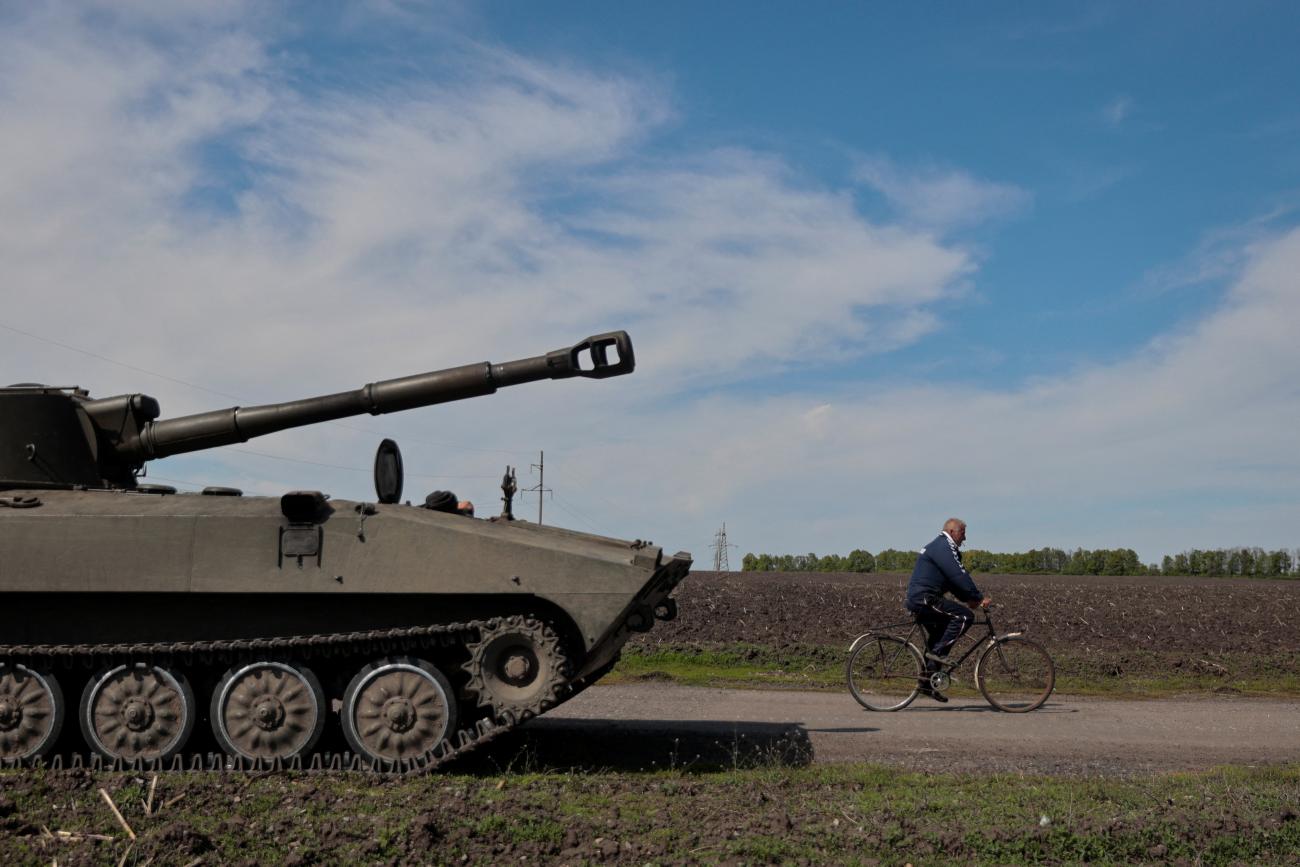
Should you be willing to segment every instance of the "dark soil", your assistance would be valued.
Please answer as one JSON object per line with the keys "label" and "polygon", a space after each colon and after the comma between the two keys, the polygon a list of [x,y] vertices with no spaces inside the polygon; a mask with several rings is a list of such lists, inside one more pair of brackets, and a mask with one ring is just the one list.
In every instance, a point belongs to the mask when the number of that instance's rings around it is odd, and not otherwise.
{"label": "dark soil", "polygon": [[[980,588],[995,599],[994,616],[1000,628],[1027,628],[1046,643],[1112,650],[1144,649],[1262,653],[1300,650],[1300,582],[1257,579],[1199,579],[1156,576],[1136,577],[1026,575],[977,575]],[[693,572],[675,593],[680,613],[675,621],[660,625],[638,641],[651,645],[704,641],[724,643],[747,642],[768,645],[802,644],[844,646],[872,625],[911,621],[902,604],[908,576],[902,574]]]}
{"label": "dark soil", "polygon": [[[1079,674],[1098,677],[1179,673],[1251,675],[1296,674],[1300,643],[1300,580],[1027,575],[978,575],[980,589],[995,599],[994,618],[999,631],[1025,630]],[[858,635],[879,624],[902,624],[904,633],[910,626],[910,616],[902,607],[907,574],[693,572],[675,593],[680,614],[675,621],[661,624],[629,645],[631,652],[746,644],[772,648],[831,648],[841,652]]]}

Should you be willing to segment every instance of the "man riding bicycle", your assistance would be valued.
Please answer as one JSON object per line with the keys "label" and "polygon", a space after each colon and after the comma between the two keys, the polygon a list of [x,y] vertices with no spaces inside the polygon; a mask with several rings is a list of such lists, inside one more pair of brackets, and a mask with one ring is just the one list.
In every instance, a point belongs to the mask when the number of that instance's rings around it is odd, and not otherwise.
{"label": "man riding bicycle", "polygon": [[[947,697],[930,686],[929,675],[940,668],[952,646],[974,621],[973,610],[990,605],[991,598],[981,593],[962,564],[960,548],[966,536],[966,522],[950,517],[944,524],[942,533],[920,551],[908,587],[905,606],[913,614],[926,632],[927,641],[925,677],[921,678],[920,692],[937,701],[947,703]],[[964,603],[965,607],[943,597],[948,592]]]}

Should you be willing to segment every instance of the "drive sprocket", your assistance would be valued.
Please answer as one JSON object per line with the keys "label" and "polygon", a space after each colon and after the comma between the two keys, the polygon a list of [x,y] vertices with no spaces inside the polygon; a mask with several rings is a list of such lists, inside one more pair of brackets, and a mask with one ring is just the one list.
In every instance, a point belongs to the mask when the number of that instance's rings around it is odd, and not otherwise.
{"label": "drive sprocket", "polygon": [[524,722],[555,705],[571,677],[571,666],[558,635],[550,626],[535,618],[515,615],[488,620],[481,628],[479,641],[467,644],[471,658],[462,666],[470,675],[465,690],[475,697],[479,706],[490,708],[498,718],[511,722]]}

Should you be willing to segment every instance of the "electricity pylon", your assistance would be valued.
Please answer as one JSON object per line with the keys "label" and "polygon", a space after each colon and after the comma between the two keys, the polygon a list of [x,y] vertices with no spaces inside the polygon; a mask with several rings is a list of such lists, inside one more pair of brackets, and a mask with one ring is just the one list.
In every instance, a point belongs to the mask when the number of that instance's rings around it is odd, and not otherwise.
{"label": "electricity pylon", "polygon": [[713,546],[714,554],[714,572],[725,572],[730,571],[728,549],[739,546],[728,543],[725,521],[720,530],[715,533]]}

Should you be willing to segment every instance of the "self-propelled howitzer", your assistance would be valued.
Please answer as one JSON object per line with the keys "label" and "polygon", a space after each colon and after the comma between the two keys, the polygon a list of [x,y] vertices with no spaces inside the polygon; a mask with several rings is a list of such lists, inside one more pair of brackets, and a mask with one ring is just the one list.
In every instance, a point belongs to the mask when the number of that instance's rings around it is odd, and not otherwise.
{"label": "self-propelled howitzer", "polygon": [[115,763],[176,764],[184,752],[214,746],[231,762],[247,767],[302,763],[340,737],[362,764],[405,770],[432,768],[510,726],[543,712],[609,671],[628,637],[676,614],[670,592],[690,570],[689,554],[667,555],[652,543],[602,537],[510,519],[477,519],[443,507],[432,495],[423,505],[401,504],[401,458],[392,441],[384,441],[375,460],[376,503],[334,500],[317,491],[291,491],[280,497],[244,496],[229,486],[188,493],[138,481],[149,460],[236,443],[268,433],[367,413],[382,414],[493,393],[502,387],[545,379],[618,376],[635,368],[627,333],[617,331],[533,358],[497,364],[487,362],[372,383],[352,392],[162,419],[155,399],[138,393],[94,400],[81,389],[23,385],[0,389],[0,637],[0,762],[27,762],[86,749]]}

